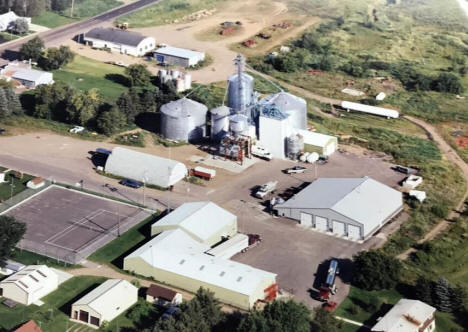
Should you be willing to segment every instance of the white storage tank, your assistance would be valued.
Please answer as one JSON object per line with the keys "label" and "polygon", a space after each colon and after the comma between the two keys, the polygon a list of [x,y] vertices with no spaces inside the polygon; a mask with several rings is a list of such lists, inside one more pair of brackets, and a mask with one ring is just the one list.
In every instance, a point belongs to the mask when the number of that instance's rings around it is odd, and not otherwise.
{"label": "white storage tank", "polygon": [[286,92],[281,92],[274,94],[270,95],[264,98],[258,102],[262,105],[270,104],[275,106],[285,113],[289,115],[289,120],[292,127],[296,129],[307,129],[307,105],[306,101],[302,98],[296,96]]}
{"label": "white storage tank", "polygon": [[243,133],[248,131],[249,127],[248,123],[248,119],[245,115],[241,114],[234,114],[236,115],[232,115],[229,119],[229,128],[231,132],[235,135],[243,134]]}
{"label": "white storage tank", "polygon": [[310,153],[306,158],[306,161],[309,163],[314,163],[319,160],[319,154],[315,152]]}
{"label": "white storage tank", "polygon": [[183,99],[176,100],[161,106],[161,121],[160,132],[163,137],[167,139],[186,142],[199,140],[204,136],[206,120],[207,106],[187,98],[181,98]]}
{"label": "white storage tank", "polygon": [[299,156],[300,152],[304,150],[304,140],[302,136],[298,134],[293,134],[287,138],[286,146],[287,156],[292,159],[297,159],[298,155]]}
{"label": "white storage tank", "polygon": [[230,109],[226,106],[220,106],[210,110],[211,122],[211,131],[210,136],[212,141],[218,142],[228,133],[229,129],[229,123]]}
{"label": "white storage tank", "polygon": [[252,104],[254,93],[253,87],[254,85],[254,81],[253,77],[245,73],[241,73],[241,75],[235,74],[229,77],[228,82],[228,106],[234,110],[239,112],[244,111],[246,107]]}

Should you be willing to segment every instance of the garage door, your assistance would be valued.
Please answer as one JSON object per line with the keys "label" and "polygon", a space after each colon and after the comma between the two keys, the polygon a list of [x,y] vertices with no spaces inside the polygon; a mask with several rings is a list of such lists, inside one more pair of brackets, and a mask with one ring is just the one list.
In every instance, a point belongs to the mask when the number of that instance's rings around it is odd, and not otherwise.
{"label": "garage door", "polygon": [[345,225],[343,222],[335,221],[334,219],[333,223],[333,227],[332,232],[340,236],[344,236],[345,234]]}
{"label": "garage door", "polygon": [[348,225],[348,237],[354,239],[361,239],[360,230],[360,228],[356,226],[350,225]]}
{"label": "garage door", "polygon": [[310,214],[305,213],[301,212],[300,222],[302,226],[303,225],[307,227],[312,227],[312,215]]}
{"label": "garage door", "polygon": [[319,216],[315,216],[315,227],[317,230],[326,231],[328,230],[327,221],[327,219]]}

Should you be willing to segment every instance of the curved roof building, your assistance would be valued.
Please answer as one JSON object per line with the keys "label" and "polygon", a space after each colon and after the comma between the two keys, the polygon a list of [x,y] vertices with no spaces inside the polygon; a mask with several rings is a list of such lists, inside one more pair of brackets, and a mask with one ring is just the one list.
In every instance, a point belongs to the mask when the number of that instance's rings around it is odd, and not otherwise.
{"label": "curved roof building", "polygon": [[286,92],[280,92],[275,94],[270,95],[262,99],[260,102],[261,105],[265,105],[269,104],[273,105],[277,107],[286,114],[289,115],[290,122],[293,128],[298,129],[307,129],[307,105],[306,101],[302,98],[296,96]]}

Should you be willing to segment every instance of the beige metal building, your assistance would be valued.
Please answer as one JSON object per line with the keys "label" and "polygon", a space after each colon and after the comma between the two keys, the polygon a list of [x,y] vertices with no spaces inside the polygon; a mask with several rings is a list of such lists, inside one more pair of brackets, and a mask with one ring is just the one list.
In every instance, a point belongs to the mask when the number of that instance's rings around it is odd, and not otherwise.
{"label": "beige metal building", "polygon": [[261,270],[250,266],[226,259],[214,257],[206,253],[225,237],[230,237],[236,235],[237,225],[237,217],[208,201],[198,203],[186,203],[153,225],[151,233],[158,235],[128,256],[124,260],[124,269],[168,284],[188,291],[195,292],[201,287],[208,289],[221,301],[243,309],[251,309],[257,300],[272,299],[276,297],[277,288],[276,279],[276,274]]}
{"label": "beige metal building", "polygon": [[105,282],[77,301],[72,305],[71,320],[85,324],[92,327],[100,327],[103,322],[110,322],[128,309],[136,303],[138,299],[138,289],[126,280],[120,279],[110,279]]}
{"label": "beige metal building", "polygon": [[30,265],[0,282],[0,296],[7,298],[24,305],[29,305],[40,300],[43,297],[57,289],[59,283],[57,274],[44,265]]}
{"label": "beige metal building", "polygon": [[237,233],[237,217],[219,206],[211,202],[195,202],[184,204],[151,226],[151,234],[155,235],[167,230],[178,229],[182,230],[195,240],[206,245],[211,246],[219,242],[224,238],[231,237]]}

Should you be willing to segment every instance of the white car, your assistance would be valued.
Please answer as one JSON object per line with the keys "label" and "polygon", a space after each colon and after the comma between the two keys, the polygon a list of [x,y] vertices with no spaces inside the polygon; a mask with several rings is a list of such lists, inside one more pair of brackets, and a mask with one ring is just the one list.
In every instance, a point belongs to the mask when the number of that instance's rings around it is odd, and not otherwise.
{"label": "white car", "polygon": [[83,132],[85,128],[81,126],[76,126],[72,128],[69,131],[69,132],[74,134],[78,133]]}
{"label": "white car", "polygon": [[253,145],[252,148],[252,152],[251,150],[252,155],[262,158],[266,159],[267,160],[271,160],[273,157],[271,153],[266,149],[262,147],[257,145]]}

